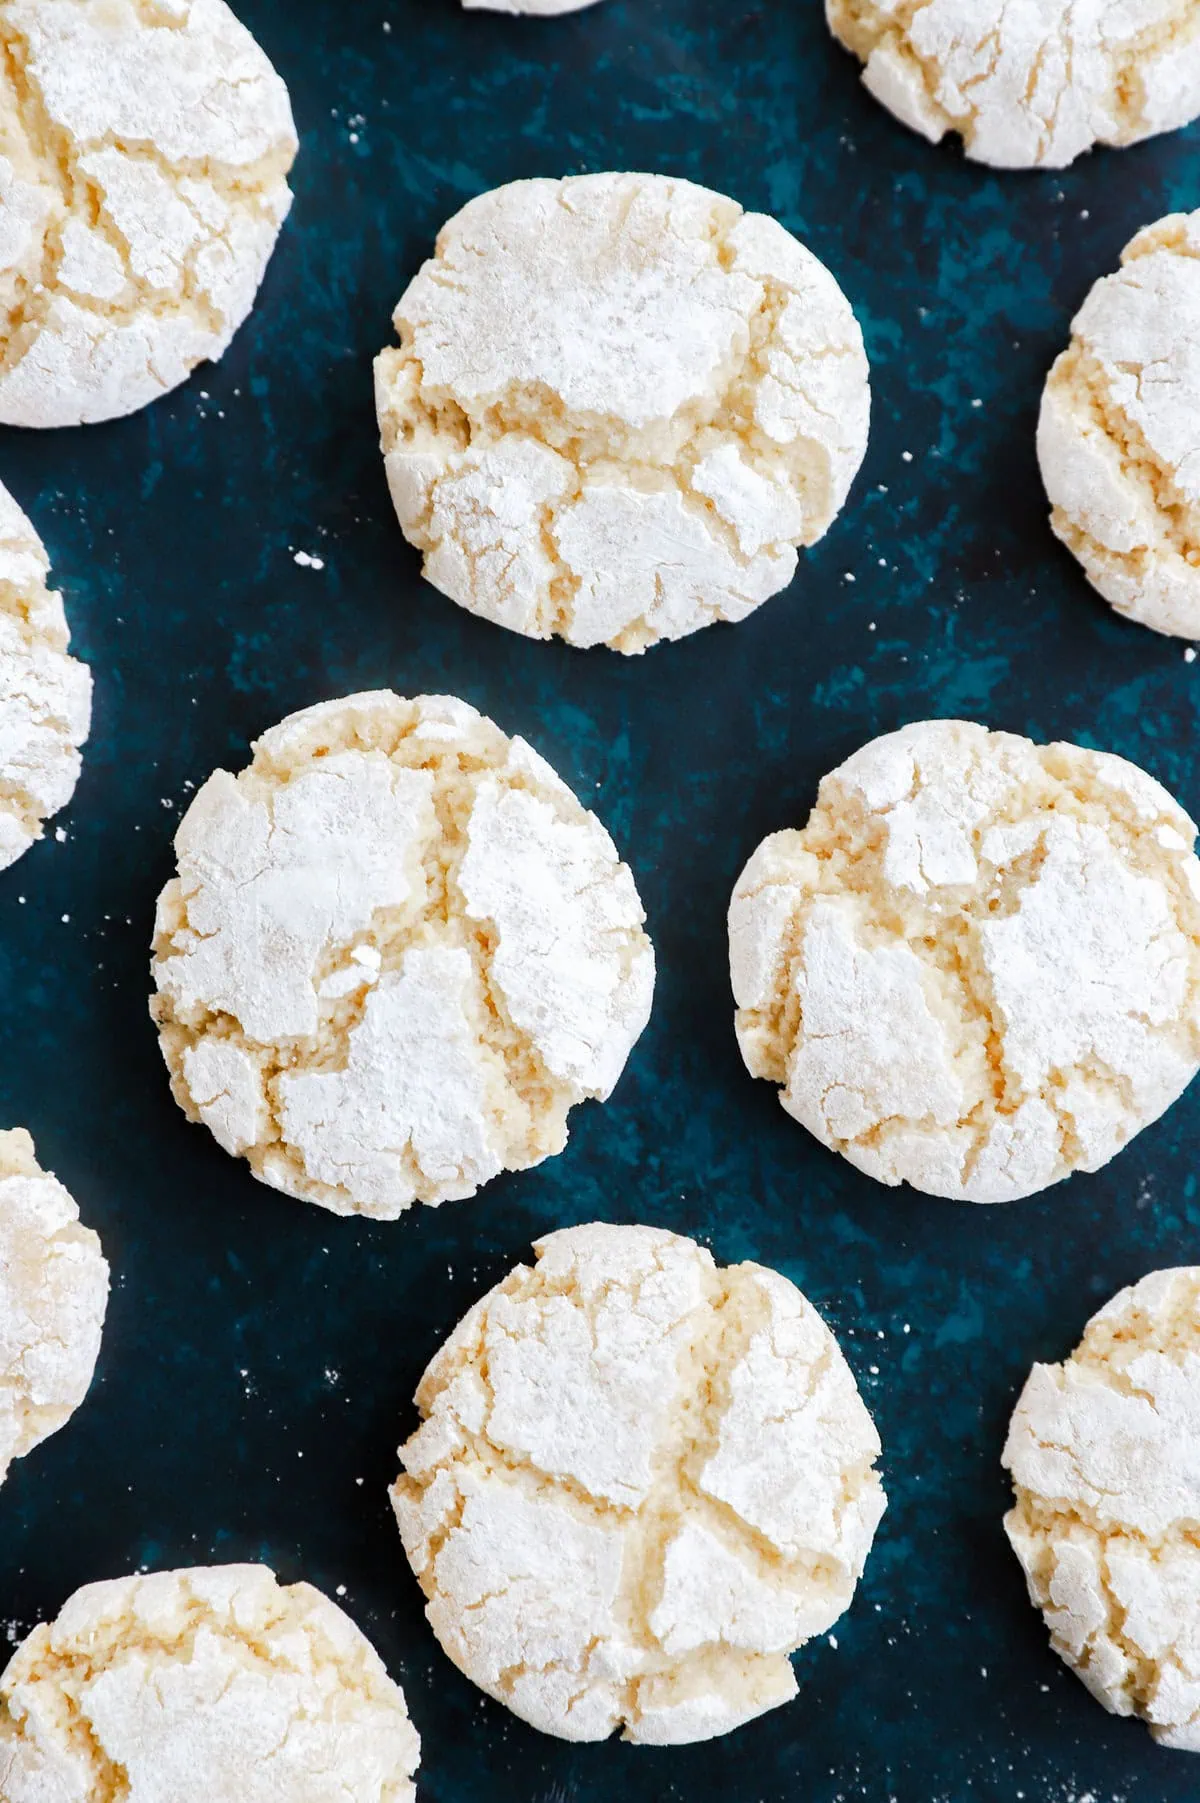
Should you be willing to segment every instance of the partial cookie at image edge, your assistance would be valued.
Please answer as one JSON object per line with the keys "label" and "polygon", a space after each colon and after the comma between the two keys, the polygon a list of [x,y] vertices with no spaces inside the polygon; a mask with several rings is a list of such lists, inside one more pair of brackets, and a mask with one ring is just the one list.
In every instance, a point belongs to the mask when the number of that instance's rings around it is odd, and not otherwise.
{"label": "partial cookie at image edge", "polygon": [[1117,612],[1160,633],[1187,638],[1200,636],[1200,439],[1195,426],[1200,404],[1200,211],[1168,216],[1141,230],[1124,249],[1119,271],[1099,278],[1072,323],[1071,345],[1056,361],[1045,383],[1038,422],[1037,450],[1054,532],[1080,563],[1090,583]]}
{"label": "partial cookie at image edge", "polygon": [[557,16],[579,11],[597,3],[597,0],[462,0],[464,9],[494,12],[532,17]]}
{"label": "partial cookie at image edge", "polygon": [[1200,1753],[1200,1551],[1194,1531],[1200,1515],[1200,1266],[1154,1271],[1115,1296],[1088,1323],[1079,1347],[1060,1365],[1035,1364],[1014,1410],[1002,1458],[1017,1493],[1003,1527],[1026,1576],[1030,1601],[1044,1616],[1055,1651],[1110,1713],[1141,1718],[1159,1745]]}
{"label": "partial cookie at image edge", "polygon": [[171,7],[106,6],[99,0],[52,6],[33,0],[4,0],[0,13],[0,212],[6,224],[0,268],[0,423],[35,429],[102,422],[135,412],[183,383],[199,363],[220,358],[251,309],[292,199],[286,180],[298,146],[286,87],[257,43],[222,0],[172,0]]}
{"label": "partial cookie at image edge", "polygon": [[933,143],[956,132],[968,158],[1001,170],[1059,169],[1099,145],[1122,147],[1183,127],[1200,115],[1200,16],[1187,0],[1166,0],[1160,15],[1137,28],[1109,10],[1073,7],[1068,0],[1031,0],[1018,10],[1003,0],[923,0],[902,19],[893,0],[826,0],[826,19],[833,36],[863,64],[862,82],[872,97],[906,127]]}
{"label": "partial cookie at image edge", "polygon": [[81,771],[81,751],[91,727],[92,677],[87,667],[69,654],[70,636],[61,595],[49,587],[50,564],[45,547],[31,522],[0,481],[0,871],[8,868],[43,836],[44,823],[69,804]]}
{"label": "partial cookie at image edge", "polygon": [[39,1803],[68,1796],[58,1785],[67,1777],[71,1803],[108,1803],[118,1773],[126,1795],[164,1797],[180,1803],[325,1803],[335,1793],[347,1803],[413,1803],[420,1746],[400,1687],[393,1682],[372,1645],[344,1611],[308,1583],[281,1586],[265,1565],[229,1565],[164,1571],[93,1583],[73,1593],[54,1620],[38,1627],[19,1645],[0,1678],[0,1792],[8,1803]]}
{"label": "partial cookie at image edge", "polygon": [[96,1233],[80,1223],[78,1205],[57,1178],[39,1167],[32,1137],[23,1129],[0,1130],[0,1484],[14,1459],[24,1457],[65,1426],[85,1400],[92,1383],[99,1354],[109,1294],[109,1268]]}

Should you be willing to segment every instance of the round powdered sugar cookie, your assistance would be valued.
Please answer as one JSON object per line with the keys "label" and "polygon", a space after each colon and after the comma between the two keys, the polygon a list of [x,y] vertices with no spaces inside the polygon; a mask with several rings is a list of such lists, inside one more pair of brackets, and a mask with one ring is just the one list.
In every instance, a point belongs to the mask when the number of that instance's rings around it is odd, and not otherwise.
{"label": "round powdered sugar cookie", "polygon": [[197,363],[220,357],[250,310],[291,199],[286,177],[298,148],[287,91],[263,53],[222,0],[0,0],[0,336],[0,423],[28,427],[70,426],[128,415],[184,381]]}
{"label": "round powdered sugar cookie", "polygon": [[21,1129],[0,1133],[0,1482],[14,1458],[22,1457],[63,1426],[84,1400],[92,1380],[99,1351],[109,1289],[109,1271],[96,1234],[80,1225],[77,1205],[61,1183],[38,1167],[30,1134]]}
{"label": "round powdered sugar cookie", "polygon": [[865,64],[863,80],[870,92],[903,123],[935,143],[949,132],[960,133],[968,158],[1000,168],[1064,167],[1096,144],[1124,146],[1183,126],[1200,114],[1200,13],[1192,0],[889,0],[826,0],[826,15],[833,34]]}
{"label": "round powdered sugar cookie", "polygon": [[536,1245],[537,1266],[517,1268],[470,1311],[426,1370],[416,1396],[424,1423],[400,1451],[404,1471],[391,1493],[406,1552],[428,1600],[427,1614],[441,1645],[469,1678],[536,1728],[573,1741],[600,1740],[622,1726],[626,1740],[675,1745],[720,1736],[797,1694],[789,1654],[830,1627],[848,1607],[886,1503],[878,1475],[879,1438],[836,1341],[808,1300],[780,1274],[750,1263],[723,1270],[691,1239],[649,1227],[590,1225],[553,1233]]}
{"label": "round powdered sugar cookie", "polygon": [[799,546],[819,540],[841,507],[866,449],[869,415],[868,369],[856,317],[831,274],[776,222],[683,180],[615,173],[519,182],[480,196],[451,219],[393,315],[402,344],[376,360],[377,404],[390,489],[405,536],[423,552],[426,578],[470,611],[527,636],[636,653],[719,620],[739,621],[792,579]]}
{"label": "round powdered sugar cookie", "polygon": [[1074,321],[1071,344],[1052,367],[1043,396],[1038,431],[1038,454],[1056,534],[1078,558],[1093,586],[1119,611],[1160,632],[1192,638],[1200,635],[1200,298],[1200,211],[1166,218],[1140,232],[1124,250],[1121,270],[1097,282]]}
{"label": "round powdered sugar cookie", "polygon": [[0,1795],[9,1803],[199,1803],[404,1803],[413,1803],[420,1747],[401,1692],[366,1638],[340,1608],[306,1583],[283,1587],[263,1565],[232,1565],[169,1571],[90,1584],[72,1595],[54,1622],[37,1627],[18,1649],[0,1680]]}
{"label": "round powdered sugar cookie", "polygon": [[154,952],[155,1014],[177,1101],[266,1183],[339,1212],[394,1218],[412,1203],[465,1198],[504,1169],[524,1169],[563,1149],[569,1108],[586,1098],[607,1099],[650,1012],[655,963],[634,881],[602,825],[522,739],[509,737],[464,702],[443,696],[407,700],[383,691],[329,703],[292,716],[258,740],[252,765],[236,778],[220,770],[198,792],[175,837],[180,871],[160,897]]}
{"label": "round powdered sugar cookie", "polygon": [[741,1052],[751,1073],[782,1085],[782,1106],[826,1144],[875,1179],[958,1200],[999,1203],[1036,1193],[1078,1169],[1096,1171],[1177,1098],[1200,1067],[1200,863],[1193,852],[1196,826],[1157,781],[1118,757],[1062,743],[1045,746],[962,721],[930,721],[872,741],[824,780],[808,825],[766,838],[738,880],[729,913],[731,968]]}
{"label": "round powdered sugar cookie", "polygon": [[1016,1504],[1004,1520],[1008,1537],[1026,1573],[1031,1599],[1047,1619],[1053,1647],[1111,1713],[1144,1719],[1158,1743],[1200,1753],[1200,1502],[1200,1267],[1157,1271],[1116,1296],[1089,1323],[1079,1347],[1063,1365],[1035,1365],[1015,1409],[1003,1457],[1016,1489]]}
{"label": "round powdered sugar cookie", "polygon": [[75,789],[81,766],[79,749],[89,736],[93,682],[87,667],[68,655],[69,633],[60,595],[48,588],[49,562],[41,539],[6,489],[0,483],[0,871],[13,864],[42,834],[44,821],[67,805]]}

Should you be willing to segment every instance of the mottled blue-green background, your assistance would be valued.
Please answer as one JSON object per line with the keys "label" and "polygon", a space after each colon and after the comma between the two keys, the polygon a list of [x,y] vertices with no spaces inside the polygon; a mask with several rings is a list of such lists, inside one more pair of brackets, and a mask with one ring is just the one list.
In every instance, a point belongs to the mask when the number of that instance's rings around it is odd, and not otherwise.
{"label": "mottled blue-green background", "polygon": [[[26,1124],[102,1235],[116,1278],[97,1386],[72,1426],[18,1466],[0,1494],[0,1617],[14,1639],[85,1580],[146,1566],[252,1557],[337,1592],[403,1681],[424,1742],[421,1794],[432,1803],[705,1803],[1071,1803],[1184,1803],[1200,1794],[1200,1761],[1154,1748],[1140,1726],[1110,1720],[1052,1656],[1000,1530],[1007,1489],[998,1462],[1007,1416],[1030,1361],[1064,1356],[1095,1303],[1150,1268],[1200,1257],[1200,1085],[1107,1170],[1022,1204],[982,1211],[883,1190],[821,1150],[741,1068],[732,1033],[722,921],[741,863],[766,831],[803,821],[820,775],[867,737],[928,714],[966,714],[1038,737],[1065,736],[1131,756],[1200,808],[1195,742],[1199,673],[1181,646],[1112,617],[1050,537],[1031,444],[1041,380],[1086,289],[1143,222],[1200,203],[1196,132],[1084,161],[1066,174],[995,175],[911,137],[873,106],[823,27],[819,0],[613,0],[557,22],[462,16],[455,0],[242,0],[241,10],[290,82],[303,141],[294,210],[255,314],[222,364],[137,419],[84,432],[0,436],[0,475],[41,526],[97,689],[96,726],[64,843],[45,842],[0,881],[0,1122]],[[611,1104],[577,1111],[564,1156],[464,1203],[383,1226],[340,1221],[260,1187],[172,1105],[145,1010],[152,901],[172,868],[171,831],[192,787],[288,710],[358,687],[457,691],[536,744],[602,814],[635,869],[661,963],[654,1017]],[[702,1236],[723,1259],[760,1258],[795,1278],[835,1324],[881,1429],[891,1506],[851,1613],[798,1659],[801,1699],[719,1744],[669,1752],[554,1743],[481,1698],[436,1648],[384,1496],[422,1365],[468,1304],[549,1227],[594,1217],[659,1223]],[[395,302],[447,215],[477,191],[514,177],[613,167],[683,174],[775,213],[832,267],[864,322],[876,405],[870,454],[846,510],[792,587],[749,620],[634,659],[530,643],[470,618],[424,584],[392,517],[376,447],[369,369]]]}

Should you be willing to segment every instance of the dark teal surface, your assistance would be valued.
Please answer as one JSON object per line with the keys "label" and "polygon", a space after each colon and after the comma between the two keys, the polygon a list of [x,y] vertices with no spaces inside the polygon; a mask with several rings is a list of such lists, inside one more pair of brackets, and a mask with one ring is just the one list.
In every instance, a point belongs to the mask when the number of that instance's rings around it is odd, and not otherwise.
{"label": "dark teal surface", "polygon": [[[1096,1302],[1153,1267],[1200,1260],[1200,1085],[1110,1167],[1028,1202],[982,1211],[882,1189],[819,1148],[742,1069],[732,1033],[723,915],[737,870],[765,832],[804,820],[820,776],[869,736],[926,715],[965,714],[1039,738],[1068,737],[1133,757],[1196,810],[1199,673],[1179,643],[1116,620],[1050,537],[1032,446],[1040,385],[1087,288],[1144,222],[1200,202],[1196,132],[1084,160],[1066,174],[996,175],[910,136],[873,105],[825,31],[819,0],[614,0],[555,22],[461,15],[456,0],[241,0],[240,10],[289,80],[303,139],[294,210],[255,313],[224,362],[138,418],[85,432],[0,436],[0,474],[42,529],[97,689],[96,725],[64,845],[51,838],[0,880],[0,1123],[27,1124],[102,1236],[116,1279],[96,1388],[70,1427],[16,1467],[0,1495],[0,1615],[16,1638],[82,1582],[139,1567],[252,1557],[336,1591],[402,1680],[425,1745],[420,1794],[431,1803],[851,1803],[1186,1803],[1200,1795],[1200,1760],[1155,1749],[1140,1726],[1110,1720],[1053,1657],[1000,1529],[1008,1489],[998,1462],[1008,1413],[1031,1360],[1064,1356]],[[457,691],[533,742],[605,819],[636,872],[660,960],[655,1014],[610,1105],[578,1109],[564,1156],[460,1203],[384,1226],[342,1221],[263,1189],[171,1103],[145,1006],[152,902],[172,868],[171,831],[194,786],[287,711],[352,688]],[[422,1365],[469,1304],[549,1227],[596,1217],[653,1222],[701,1236],[723,1260],[760,1258],[798,1281],[839,1332],[883,1436],[890,1507],[851,1613],[797,1660],[800,1700],[716,1745],[677,1751],[568,1746],[536,1735],[461,1679],[428,1632],[385,1500]],[[871,449],[847,508],[792,587],[749,620],[631,660],[527,642],[473,619],[425,585],[393,519],[377,451],[369,369],[396,300],[448,214],[474,193],[514,177],[615,167],[683,174],[776,214],[832,267],[864,323],[876,396]]]}

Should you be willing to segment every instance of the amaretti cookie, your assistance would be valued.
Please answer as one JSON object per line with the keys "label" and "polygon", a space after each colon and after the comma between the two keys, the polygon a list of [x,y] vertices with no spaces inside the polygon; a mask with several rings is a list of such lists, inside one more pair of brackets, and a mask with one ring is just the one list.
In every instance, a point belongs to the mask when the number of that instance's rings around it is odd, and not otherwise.
{"label": "amaretti cookie", "polygon": [[720,620],[739,621],[792,579],[799,547],[820,539],[843,504],[866,449],[869,414],[868,369],[859,325],[831,273],[777,222],[685,181],[650,175],[610,173],[512,184],[474,199],[442,229],[434,256],[413,280],[393,316],[402,343],[376,360],[377,404],[391,494],[405,535],[422,551],[427,579],[468,610],[525,635],[633,653]]}
{"label": "amaretti cookie", "polygon": [[412,1203],[467,1197],[502,1170],[523,1169],[563,1149],[572,1105],[608,1097],[650,1012],[655,963],[634,881],[605,830],[536,752],[457,699],[378,693],[331,702],[291,716],[257,741],[253,763],[236,777],[218,770],[196,795],[176,834],[179,873],[160,896],[154,946],[155,1014],[176,1100],[268,1184],[338,1212],[393,1218]]}
{"label": "amaretti cookie", "polygon": [[286,178],[298,147],[287,91],[258,45],[221,0],[0,0],[0,423],[28,427],[70,426],[128,415],[184,381],[196,364],[221,356],[249,311],[291,200]]}
{"label": "amaretti cookie", "polygon": [[233,1565],[162,1572],[91,1584],[75,1593],[52,1623],[37,1627],[17,1650],[0,1680],[0,1794],[7,1803],[111,1803],[116,1797],[166,1803],[364,1803],[413,1803],[420,1746],[400,1690],[365,1637],[343,1611],[307,1583],[283,1587],[265,1566]]}
{"label": "amaretti cookie", "polygon": [[1070,347],[1056,360],[1045,387],[1038,428],[1038,455],[1056,534],[1077,557],[1094,587],[1118,611],[1162,633],[1200,637],[1200,354],[1200,215],[1199,211],[1165,218],[1139,233],[1124,250],[1121,270],[1098,281],[1074,320]]}
{"label": "amaretti cookie", "polygon": [[1200,14],[1191,0],[1001,0],[825,0],[831,31],[865,64],[863,80],[870,92],[905,125],[936,143],[950,131],[961,135],[967,157],[1000,168],[1064,167],[1096,144],[1123,146],[1183,126],[1200,114]]}
{"label": "amaretti cookie", "polygon": [[1054,1647],[1109,1712],[1144,1720],[1163,1746],[1200,1753],[1200,1433],[1200,1267],[1158,1270],[1120,1293],[1089,1321],[1080,1347],[1061,1365],[1035,1364],[1015,1410],[1002,1460],[1015,1484],[1016,1500],[1004,1527],[1026,1574],[1031,1600],[1044,1613]]}
{"label": "amaretti cookie", "polygon": [[400,1451],[404,1469],[391,1494],[406,1552],[427,1598],[427,1616],[446,1653],[476,1684],[540,1730],[574,1741],[599,1740],[623,1727],[625,1739],[648,1744],[690,1743],[723,1734],[796,1695],[789,1654],[832,1625],[850,1604],[886,1502],[877,1472],[879,1438],[835,1339],[807,1299],[780,1274],[751,1263],[721,1270],[695,1242],[661,1229],[593,1224],[553,1233],[536,1245],[536,1267],[518,1267],[470,1311],[426,1370],[416,1396],[424,1423]]}
{"label": "amaretti cookie", "polygon": [[0,1133],[0,1483],[13,1459],[24,1456],[65,1425],[89,1392],[99,1352],[109,1290],[109,1269],[96,1234],[80,1224],[78,1207],[63,1185],[37,1165],[32,1138],[22,1128]]}
{"label": "amaretti cookie", "polygon": [[89,736],[93,683],[87,667],[67,654],[70,638],[61,596],[48,587],[49,559],[32,524],[0,482],[0,871],[8,867],[42,836],[44,821],[66,806],[75,789],[81,767],[80,748]]}
{"label": "amaretti cookie", "polygon": [[1063,743],[1046,745],[953,720],[921,722],[871,742],[825,779],[806,828],[773,834],[757,849],[737,883],[728,918],[738,1042],[750,1073],[780,1084],[783,1107],[828,1146],[883,1183],[907,1183],[932,1195],[988,1204],[1028,1196],[1079,1170],[1096,1171],[1176,1099],[1200,1067],[1200,871],[1193,823],[1159,783],[1120,758]]}

